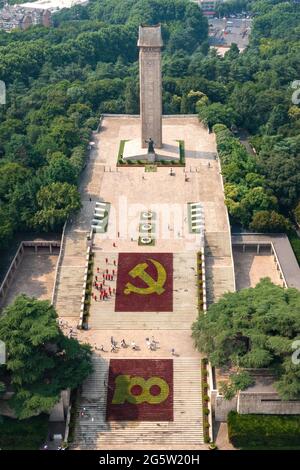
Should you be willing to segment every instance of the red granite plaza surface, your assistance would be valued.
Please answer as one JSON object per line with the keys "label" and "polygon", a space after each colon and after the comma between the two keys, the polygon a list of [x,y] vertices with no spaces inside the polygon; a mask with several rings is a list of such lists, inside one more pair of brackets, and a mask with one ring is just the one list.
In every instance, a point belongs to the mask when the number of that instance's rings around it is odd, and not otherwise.
{"label": "red granite plaza surface", "polygon": [[173,311],[173,253],[120,253],[118,260],[117,292],[115,306],[115,312],[139,312],[152,312],[154,311],[169,312]]}
{"label": "red granite plaza surface", "polygon": [[[149,359],[110,359],[108,386],[106,416],[107,421],[173,421],[173,359],[159,359],[155,360]],[[139,399],[140,403],[132,403],[128,401],[131,397]],[[137,381],[142,382],[145,386],[137,385],[133,383]],[[125,387],[122,388],[122,384],[125,380]],[[121,386],[118,384],[121,379]]]}

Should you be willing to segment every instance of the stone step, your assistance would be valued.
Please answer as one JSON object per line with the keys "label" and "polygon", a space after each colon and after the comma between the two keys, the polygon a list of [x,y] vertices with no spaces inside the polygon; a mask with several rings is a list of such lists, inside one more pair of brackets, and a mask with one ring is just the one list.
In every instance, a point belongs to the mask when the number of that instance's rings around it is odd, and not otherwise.
{"label": "stone step", "polygon": [[81,407],[85,406],[89,419],[81,419],[78,415],[75,433],[74,447],[82,449],[91,448],[116,448],[126,445],[130,448],[141,446],[153,445],[157,447],[157,443],[166,448],[171,445],[189,446],[198,446],[204,443],[203,427],[200,359],[191,357],[175,358],[173,363],[174,385],[173,399],[174,413],[174,422],[152,421],[121,421],[114,421],[106,422],[106,390],[103,382],[107,380],[109,362],[101,357],[94,355],[93,359],[94,371],[82,386]]}
{"label": "stone step", "polygon": [[[117,331],[122,330],[126,331],[131,330],[132,332],[133,327],[132,323],[116,325],[113,323],[104,323],[100,325],[92,325],[90,329],[99,330],[109,330],[113,329]],[[158,324],[154,322],[150,323],[151,322],[145,322],[141,324],[135,324],[134,327],[135,330],[152,330],[156,329],[157,331],[162,330],[170,330],[170,324],[161,322],[163,323]],[[191,328],[192,324],[196,319],[194,319],[193,322],[184,322],[180,321],[176,323],[173,322],[171,326],[173,330],[188,330]],[[67,311],[65,316],[74,316],[74,312],[70,311]]]}

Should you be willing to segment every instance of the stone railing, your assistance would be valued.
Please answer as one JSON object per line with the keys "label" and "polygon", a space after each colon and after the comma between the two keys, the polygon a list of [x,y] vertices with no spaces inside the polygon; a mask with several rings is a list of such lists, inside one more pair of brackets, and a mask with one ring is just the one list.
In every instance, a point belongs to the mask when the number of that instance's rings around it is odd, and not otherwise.
{"label": "stone railing", "polygon": [[[226,222],[228,230],[229,237],[229,241],[231,257],[232,264],[233,280],[234,292],[236,291],[236,287],[235,268],[233,258],[233,252],[231,240],[231,229],[230,224],[228,211],[227,207],[225,208],[226,212]],[[224,180],[223,179],[221,163],[218,152],[217,150],[217,160],[221,182],[222,190],[225,198]]]}
{"label": "stone railing", "polygon": [[204,247],[201,247],[201,251],[202,267],[202,287],[203,305],[203,311],[206,312],[207,310],[207,298],[206,281],[206,277],[205,258]]}
{"label": "stone railing", "polygon": [[79,321],[78,326],[79,330],[83,328],[84,317],[85,305],[85,300],[87,287],[88,279],[88,275],[89,263],[92,252],[94,233],[92,229],[89,236],[89,242],[90,242],[86,252],[86,259],[85,264],[84,279],[82,291],[81,304]]}
{"label": "stone railing", "polygon": [[288,286],[288,285],[285,278],[280,262],[278,257],[273,243],[271,241],[271,247],[272,251],[276,264],[277,270],[279,271],[280,277],[281,278],[283,282],[283,285],[286,289]]}
{"label": "stone railing", "polygon": [[101,115],[100,118],[99,123],[97,128],[96,133],[99,133],[101,131],[102,125],[103,120],[105,115]]}
{"label": "stone railing", "polygon": [[59,273],[62,263],[62,256],[64,251],[66,236],[65,238],[66,229],[68,221],[66,221],[64,225],[60,244],[60,250],[58,260],[56,265],[54,281],[53,289],[52,294],[51,303],[54,307],[56,301],[57,291],[58,277]]}

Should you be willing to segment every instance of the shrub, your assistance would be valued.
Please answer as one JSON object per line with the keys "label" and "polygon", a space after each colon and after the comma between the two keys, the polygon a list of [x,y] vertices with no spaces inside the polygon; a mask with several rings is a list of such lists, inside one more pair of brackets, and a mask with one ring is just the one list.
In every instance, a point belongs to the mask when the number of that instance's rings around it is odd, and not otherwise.
{"label": "shrub", "polygon": [[185,165],[185,144],[183,140],[179,140],[179,152],[180,156],[178,164]]}
{"label": "shrub", "polygon": [[43,414],[42,415],[23,420],[17,420],[2,416],[0,420],[0,448],[3,450],[38,450],[45,440],[47,435],[49,415]]}
{"label": "shrub", "polygon": [[262,232],[286,232],[291,228],[290,223],[284,216],[274,211],[262,210],[264,211],[257,211],[253,216],[252,221],[250,224],[250,228],[255,231]]}
{"label": "shrub", "polygon": [[297,259],[299,266],[300,264],[300,240],[297,235],[296,233],[290,233],[289,236],[289,240],[293,249],[295,255]]}
{"label": "shrub", "polygon": [[300,202],[299,202],[294,210],[294,216],[296,221],[299,226],[300,224]]}
{"label": "shrub", "polygon": [[230,442],[236,447],[241,448],[253,448],[257,447],[274,448],[280,448],[284,447],[289,448],[295,446],[299,447],[300,439],[300,416],[272,415],[241,415],[233,411],[228,414],[228,434]]}

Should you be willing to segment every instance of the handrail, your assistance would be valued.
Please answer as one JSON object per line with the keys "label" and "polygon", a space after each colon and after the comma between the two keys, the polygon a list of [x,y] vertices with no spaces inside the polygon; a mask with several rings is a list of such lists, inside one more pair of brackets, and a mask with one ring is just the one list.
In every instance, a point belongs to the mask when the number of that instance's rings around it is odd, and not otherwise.
{"label": "handrail", "polygon": [[281,266],[279,259],[277,255],[276,250],[273,244],[273,242],[271,242],[271,246],[273,251],[273,255],[274,255],[280,272],[286,288],[288,287],[288,285],[287,283],[282,269]]}
{"label": "handrail", "polygon": [[65,239],[65,234],[68,220],[67,220],[64,225],[61,239],[60,250],[58,260],[56,265],[54,281],[52,295],[51,301],[51,305],[55,306],[54,305],[56,299],[55,298],[57,290],[58,272],[61,265],[62,255],[64,247]]}
{"label": "handrail", "polygon": [[4,290],[5,286],[6,283],[9,278],[11,271],[13,268],[19,256],[20,252],[23,248],[23,242],[21,242],[15,255],[9,267],[5,277],[0,287],[0,295],[3,290]]}
{"label": "handrail", "polygon": [[[229,218],[229,215],[227,206],[225,204],[226,216],[226,221],[228,229],[229,237],[229,241],[231,258],[232,264],[233,279],[234,293],[236,290],[236,284],[235,269],[233,257],[233,253],[231,237],[232,236]],[[217,162],[219,170],[219,174],[221,179],[221,184],[223,193],[225,199],[225,192],[223,176],[222,171],[221,161],[219,156],[218,147],[217,149]]]}

